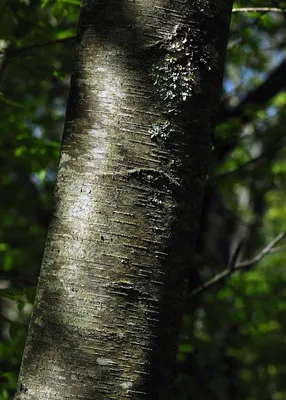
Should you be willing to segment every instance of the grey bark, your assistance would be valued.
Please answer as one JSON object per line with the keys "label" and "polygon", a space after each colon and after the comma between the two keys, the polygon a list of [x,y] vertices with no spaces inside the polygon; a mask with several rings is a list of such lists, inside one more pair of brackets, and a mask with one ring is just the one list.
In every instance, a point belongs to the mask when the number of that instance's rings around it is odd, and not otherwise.
{"label": "grey bark", "polygon": [[177,0],[135,0],[131,1],[83,0],[81,9],[77,53],[69,98],[56,188],[53,220],[49,230],[35,304],[22,364],[15,400],[98,399],[167,399],[170,367],[175,355],[184,292],[188,281],[190,255],[195,242],[215,116],[218,104],[232,2],[228,0]]}

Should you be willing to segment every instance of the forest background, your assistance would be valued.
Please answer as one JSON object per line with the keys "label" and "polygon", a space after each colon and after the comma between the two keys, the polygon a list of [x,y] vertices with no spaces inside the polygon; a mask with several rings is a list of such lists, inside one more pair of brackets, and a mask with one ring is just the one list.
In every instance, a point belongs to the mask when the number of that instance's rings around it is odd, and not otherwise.
{"label": "forest background", "polygon": [[[284,400],[286,396],[286,290],[286,248],[283,233],[286,229],[285,183],[286,71],[285,36],[286,1],[235,1],[230,33],[221,104],[218,115],[195,259],[197,267],[191,278],[174,372],[174,400],[186,400],[192,398],[199,400]],[[47,231],[51,215],[52,199],[68,92],[74,56],[79,4],[78,0],[0,0],[0,186],[0,400],[12,399],[16,384]],[[240,267],[238,272],[232,270],[235,263]]]}

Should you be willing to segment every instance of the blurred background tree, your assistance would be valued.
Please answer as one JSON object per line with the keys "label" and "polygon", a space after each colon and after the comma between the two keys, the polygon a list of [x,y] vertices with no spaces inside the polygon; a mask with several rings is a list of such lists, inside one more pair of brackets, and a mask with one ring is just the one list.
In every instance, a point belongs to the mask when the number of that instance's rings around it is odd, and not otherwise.
{"label": "blurred background tree", "polygon": [[[222,400],[286,400],[286,313],[286,253],[285,241],[268,248],[267,255],[234,273],[229,270],[260,253],[280,233],[286,231],[285,182],[286,170],[286,53],[286,12],[278,12],[286,7],[286,1],[236,1],[234,7],[238,9],[233,14],[223,90],[215,137],[195,258],[197,268],[191,279],[174,374],[173,400]],[[78,0],[0,0],[0,164],[1,168],[0,229],[0,400],[12,399],[15,388],[47,230],[51,213],[53,187],[55,179],[71,71],[73,62],[79,5]],[[216,278],[225,276],[216,283],[212,283]]]}

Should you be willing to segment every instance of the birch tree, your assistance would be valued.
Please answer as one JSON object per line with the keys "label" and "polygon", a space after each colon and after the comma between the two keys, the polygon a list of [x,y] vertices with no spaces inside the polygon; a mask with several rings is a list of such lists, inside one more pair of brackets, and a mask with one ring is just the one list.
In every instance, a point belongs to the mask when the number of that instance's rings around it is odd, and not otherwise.
{"label": "birch tree", "polygon": [[66,115],[61,154],[55,191],[53,219],[49,229],[33,314],[23,359],[15,400],[38,399],[167,399],[171,365],[175,355],[183,301],[191,268],[190,259],[195,242],[217,108],[219,100],[232,0],[196,0],[129,0],[82,0],[78,34],[77,51]]}

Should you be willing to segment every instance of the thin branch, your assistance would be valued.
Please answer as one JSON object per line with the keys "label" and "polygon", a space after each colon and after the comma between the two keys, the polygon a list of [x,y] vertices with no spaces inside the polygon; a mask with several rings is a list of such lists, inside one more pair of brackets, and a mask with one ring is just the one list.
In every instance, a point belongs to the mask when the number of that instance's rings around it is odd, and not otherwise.
{"label": "thin branch", "polygon": [[[236,118],[241,126],[252,121],[253,118],[257,109],[261,108],[265,108],[266,104],[278,93],[286,89],[286,59],[284,59],[280,65],[268,75],[268,78],[259,86],[253,90],[247,93],[243,100],[238,105],[231,109],[225,102],[221,103],[218,112],[216,122],[218,124],[228,121],[232,118]],[[238,142],[238,137],[233,136],[232,141],[228,140],[226,141],[215,137],[214,144],[216,148],[216,156],[220,161],[224,160],[229,153],[234,149]],[[286,19],[286,13],[285,15],[285,21]]]}
{"label": "thin branch", "polygon": [[280,151],[282,147],[272,149],[264,152],[258,156],[247,161],[236,168],[219,174],[217,174],[211,177],[210,178],[211,181],[215,181],[219,179],[223,179],[228,177],[229,176],[234,174],[239,173],[251,165],[270,155],[275,155],[275,153]]}
{"label": "thin branch", "polygon": [[239,118],[241,123],[247,123],[252,119],[253,115],[251,113],[250,115],[245,112],[251,106],[257,106],[257,108],[263,106],[278,93],[285,88],[286,84],[286,58],[274,70],[270,72],[266,80],[259,86],[246,94],[244,98],[238,105],[233,108],[228,108],[226,104],[221,104],[220,107],[217,120],[218,124],[226,121],[232,118]]}
{"label": "thin branch", "polygon": [[256,255],[253,259],[239,263],[236,265],[235,270],[239,270],[248,268],[252,266],[261,260],[265,255],[269,254],[274,247],[286,236],[286,232],[281,232],[278,236],[271,241],[260,253]]}
{"label": "thin branch", "polygon": [[33,278],[17,276],[13,277],[8,275],[0,275],[0,282],[7,281],[18,284],[23,285],[27,285],[36,286],[37,284],[37,279],[33,279]]}
{"label": "thin branch", "polygon": [[233,271],[235,269],[237,262],[239,256],[244,244],[244,240],[241,240],[238,244],[235,250],[230,258],[227,268],[228,270]]}
{"label": "thin branch", "polygon": [[0,319],[1,319],[10,324],[15,326],[23,328],[27,328],[29,326],[18,321],[14,321],[10,319],[1,313],[0,315]]}
{"label": "thin branch", "polygon": [[282,13],[286,13],[286,9],[279,8],[273,7],[247,7],[245,8],[236,8],[232,9],[233,14],[234,13],[237,12],[241,12],[245,13],[250,12],[269,12]]}
{"label": "thin branch", "polygon": [[60,43],[65,43],[70,42],[75,40],[77,36],[70,36],[70,37],[59,39],[52,40],[45,42],[34,44],[17,48],[18,47],[9,47],[5,49],[0,51],[0,54],[5,54],[6,52],[6,56],[9,56],[18,55],[19,53],[26,52],[37,49]]}
{"label": "thin branch", "polygon": [[237,263],[233,269],[228,268],[224,270],[220,273],[216,275],[211,279],[190,293],[189,297],[194,297],[210,288],[220,282],[221,282],[234,273],[242,270],[249,269],[252,267],[263,258],[267,255],[270,254],[275,247],[280,241],[286,237],[286,232],[282,232],[274,239],[259,253],[252,259],[243,262]]}
{"label": "thin branch", "polygon": [[235,270],[232,270],[226,269],[220,273],[216,275],[208,281],[191,292],[188,297],[190,298],[194,297],[203,292],[207,290],[218,283],[223,281],[224,280],[229,276],[235,272]]}
{"label": "thin branch", "polygon": [[276,247],[272,249],[271,250],[269,253],[272,254],[279,252],[282,252],[286,251],[286,246],[278,246],[280,247]]}

